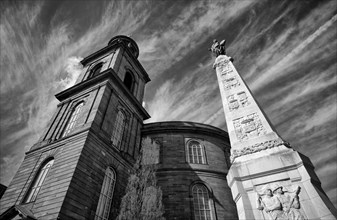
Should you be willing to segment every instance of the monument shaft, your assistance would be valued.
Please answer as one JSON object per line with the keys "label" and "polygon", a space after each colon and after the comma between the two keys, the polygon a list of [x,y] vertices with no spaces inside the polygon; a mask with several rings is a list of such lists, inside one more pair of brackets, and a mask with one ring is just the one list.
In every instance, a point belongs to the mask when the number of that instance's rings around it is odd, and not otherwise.
{"label": "monument shaft", "polygon": [[[228,131],[231,143],[231,153],[232,161],[237,160],[245,160],[243,156],[252,154],[267,149],[269,149],[280,146],[288,146],[279,136],[252,95],[249,89],[235,68],[231,60],[231,58],[225,55],[218,55],[213,66],[216,70],[222,100],[223,108],[225,113]],[[285,150],[285,147],[272,150],[275,151]],[[256,155],[253,156],[262,156],[263,154]]]}
{"label": "monument shaft", "polygon": [[299,220],[306,219],[336,219],[337,211],[323,190],[309,158],[291,148],[289,144],[280,137],[256,101],[250,90],[234,66],[230,57],[226,55],[224,39],[220,44],[214,39],[211,50],[216,57],[213,67],[216,71],[229,135],[231,143],[231,160],[232,164],[227,176],[227,180],[237,207],[239,219],[295,219]]}

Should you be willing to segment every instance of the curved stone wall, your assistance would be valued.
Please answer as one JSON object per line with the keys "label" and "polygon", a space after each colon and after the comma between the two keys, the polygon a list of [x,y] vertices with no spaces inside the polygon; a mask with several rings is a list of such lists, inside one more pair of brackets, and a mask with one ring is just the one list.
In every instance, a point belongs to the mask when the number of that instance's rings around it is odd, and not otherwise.
{"label": "curved stone wall", "polygon": [[[195,219],[192,188],[196,184],[201,184],[207,187],[211,199],[210,202],[211,212],[214,219],[237,219],[237,213],[230,189],[227,184],[226,177],[229,167],[229,159],[230,145],[227,132],[213,126],[191,122],[174,121],[172,122],[163,122],[144,124],[142,131],[142,138],[149,137],[155,140],[160,145],[157,175],[158,185],[162,188],[163,194],[163,200],[165,208],[165,217],[168,219]],[[195,150],[190,150],[200,142],[199,153]],[[192,148],[187,148],[190,143]],[[199,157],[195,156],[196,153]]]}

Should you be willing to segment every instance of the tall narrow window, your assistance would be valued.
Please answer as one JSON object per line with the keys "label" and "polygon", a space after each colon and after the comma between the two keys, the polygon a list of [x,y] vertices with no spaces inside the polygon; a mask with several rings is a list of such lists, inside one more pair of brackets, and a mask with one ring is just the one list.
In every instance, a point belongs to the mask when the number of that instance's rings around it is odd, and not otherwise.
{"label": "tall narrow window", "polygon": [[108,220],[109,215],[112,201],[113,195],[116,179],[115,171],[109,167],[106,170],[104,180],[102,186],[98,204],[95,216],[95,220]]}
{"label": "tall narrow window", "polygon": [[82,101],[80,104],[79,104],[74,108],[68,121],[66,127],[62,136],[63,137],[67,136],[72,130],[75,126],[79,117],[81,111],[84,104]]}
{"label": "tall narrow window", "polygon": [[197,141],[193,140],[188,142],[187,151],[188,158],[187,158],[189,163],[204,164],[206,164],[206,161],[204,149],[202,145]]}
{"label": "tall narrow window", "polygon": [[127,71],[124,78],[124,83],[125,85],[129,90],[130,91],[132,92],[133,81],[133,77],[132,74],[128,71]]}
{"label": "tall narrow window", "polygon": [[120,149],[120,145],[122,140],[122,137],[125,125],[125,116],[122,110],[119,110],[117,114],[117,115],[114,128],[111,139],[113,144],[114,145],[118,148]]}
{"label": "tall narrow window", "polygon": [[23,203],[27,203],[35,201],[37,196],[50,169],[54,162],[54,159],[52,158],[48,160],[41,166],[34,179],[23,202]]}
{"label": "tall narrow window", "polygon": [[211,220],[213,219],[211,206],[212,202],[209,196],[208,189],[202,184],[197,184],[192,187],[193,200],[194,214],[195,220]]}

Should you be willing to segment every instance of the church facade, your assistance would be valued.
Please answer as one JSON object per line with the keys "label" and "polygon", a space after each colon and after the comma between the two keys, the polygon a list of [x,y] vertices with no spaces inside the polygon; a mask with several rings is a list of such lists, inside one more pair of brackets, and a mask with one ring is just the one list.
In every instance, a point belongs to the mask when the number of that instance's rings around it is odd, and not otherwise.
{"label": "church facade", "polygon": [[83,59],[81,62],[84,68],[74,86],[55,95],[60,102],[56,111],[40,139],[27,153],[19,169],[7,189],[0,202],[0,219],[73,219],[77,220],[92,219],[102,220],[115,219],[118,215],[121,199],[125,193],[128,177],[139,154],[142,138],[150,137],[159,144],[157,179],[163,193],[163,201],[166,219],[238,219],[236,206],[226,179],[230,164],[230,145],[228,135],[225,131],[209,125],[190,122],[162,122],[146,124],[142,122],[151,117],[142,106],[145,84],[151,80],[137,59],[139,52],[138,46],[131,38],[124,36],[116,36],[110,40],[107,46]]}

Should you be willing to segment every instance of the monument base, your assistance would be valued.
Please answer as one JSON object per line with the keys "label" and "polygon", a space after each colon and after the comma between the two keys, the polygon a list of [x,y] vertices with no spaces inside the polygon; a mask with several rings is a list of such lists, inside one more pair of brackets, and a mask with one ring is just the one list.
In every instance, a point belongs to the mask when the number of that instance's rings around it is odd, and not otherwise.
{"label": "monument base", "polygon": [[249,155],[245,155],[244,160],[236,159],[233,163],[227,176],[227,180],[232,192],[233,198],[236,203],[239,219],[299,219],[337,219],[337,211],[321,187],[321,183],[314,171],[314,167],[309,158],[292,149],[282,145],[274,149],[269,149]]}

